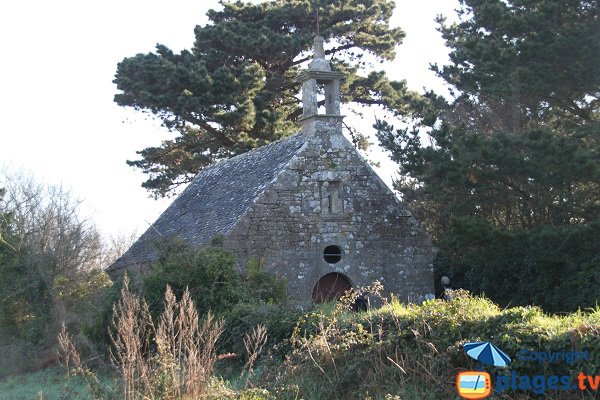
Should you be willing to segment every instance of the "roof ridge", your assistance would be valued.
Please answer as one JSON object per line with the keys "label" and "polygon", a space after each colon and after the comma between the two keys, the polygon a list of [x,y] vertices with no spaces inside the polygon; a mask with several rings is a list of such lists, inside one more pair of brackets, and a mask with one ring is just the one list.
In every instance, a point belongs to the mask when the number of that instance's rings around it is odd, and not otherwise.
{"label": "roof ridge", "polygon": [[205,171],[209,170],[222,164],[248,155],[253,154],[262,150],[263,151],[268,148],[297,136],[303,135],[301,131],[281,138],[275,141],[273,141],[261,146],[253,148],[245,152],[238,154],[234,156],[222,159],[200,170],[194,177],[191,183],[201,174]]}

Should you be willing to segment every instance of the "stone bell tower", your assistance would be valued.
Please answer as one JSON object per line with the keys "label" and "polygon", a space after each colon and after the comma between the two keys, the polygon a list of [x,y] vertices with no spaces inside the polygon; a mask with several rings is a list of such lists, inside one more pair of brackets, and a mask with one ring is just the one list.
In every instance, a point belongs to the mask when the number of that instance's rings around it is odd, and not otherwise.
{"label": "stone bell tower", "polygon": [[[343,116],[340,113],[340,80],[344,77],[343,73],[331,70],[329,61],[325,59],[324,40],[322,36],[317,35],[314,39],[313,59],[310,63],[307,70],[303,71],[297,76],[296,81],[302,83],[302,92],[303,114],[300,120],[305,134],[314,131],[321,125],[325,125],[327,129],[337,129],[341,134]],[[319,113],[319,104],[324,105],[325,113]],[[320,93],[324,95],[321,99]]]}

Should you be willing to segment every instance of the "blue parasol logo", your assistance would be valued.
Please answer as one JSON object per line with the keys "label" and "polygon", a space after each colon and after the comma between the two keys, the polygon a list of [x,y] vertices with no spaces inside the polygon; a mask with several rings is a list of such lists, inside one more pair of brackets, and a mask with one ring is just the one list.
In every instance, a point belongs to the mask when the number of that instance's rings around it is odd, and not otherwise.
{"label": "blue parasol logo", "polygon": [[484,364],[500,367],[505,367],[511,362],[511,358],[496,346],[490,342],[470,342],[464,344],[463,347],[466,354],[470,357]]}

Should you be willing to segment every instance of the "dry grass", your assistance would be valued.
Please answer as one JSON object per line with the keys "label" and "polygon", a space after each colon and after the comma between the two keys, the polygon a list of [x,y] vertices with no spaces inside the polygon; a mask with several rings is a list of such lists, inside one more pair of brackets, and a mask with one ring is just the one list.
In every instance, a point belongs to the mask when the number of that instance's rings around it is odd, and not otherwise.
{"label": "dry grass", "polygon": [[104,393],[96,374],[82,364],[81,357],[74,344],[72,338],[67,332],[64,324],[63,324],[57,338],[59,350],[59,361],[67,370],[68,378],[72,375],[79,375],[87,387],[90,394],[94,400],[102,400],[104,397]]}
{"label": "dry grass", "polygon": [[253,373],[254,366],[266,343],[268,338],[266,329],[264,325],[259,324],[244,336],[243,342],[248,356],[247,361],[242,371],[247,371],[246,387],[248,386],[250,377]]}
{"label": "dry grass", "polygon": [[129,292],[127,279],[125,279],[119,302],[115,304],[113,309],[112,360],[119,368],[123,382],[122,399],[197,398],[205,394],[210,382],[215,363],[219,358],[216,349],[216,343],[223,330],[223,319],[217,320],[210,314],[200,323],[197,311],[187,290],[179,302],[168,285],[165,296],[165,310],[159,318],[157,327],[153,322],[146,302]]}

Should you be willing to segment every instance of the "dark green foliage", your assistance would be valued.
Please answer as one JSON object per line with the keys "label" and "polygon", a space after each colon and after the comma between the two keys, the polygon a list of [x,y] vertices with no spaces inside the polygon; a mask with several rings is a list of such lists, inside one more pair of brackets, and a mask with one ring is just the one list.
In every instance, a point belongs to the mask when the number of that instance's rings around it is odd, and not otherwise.
{"label": "dark green foliage", "polygon": [[39,344],[49,338],[45,337],[45,328],[51,322],[52,310],[48,290],[41,276],[33,271],[27,269],[25,249],[13,255],[3,257],[0,272],[1,288],[0,292],[2,307],[0,307],[0,324],[2,333],[9,337],[23,339],[32,343]]}
{"label": "dark green foliage", "polygon": [[217,247],[193,248],[180,239],[171,239],[157,244],[160,255],[158,261],[153,265],[150,274],[143,279],[143,294],[154,316],[158,315],[158,311],[162,310],[166,285],[170,285],[177,298],[181,298],[187,287],[200,315],[206,314],[209,310],[217,314],[228,310],[246,298],[241,276],[235,268],[235,258],[233,254]]}
{"label": "dark green foliage", "polygon": [[[114,97],[118,104],[153,114],[166,126],[179,134],[175,139],[166,141],[159,147],[152,147],[140,151],[141,159],[127,162],[150,175],[143,185],[156,196],[165,196],[181,183],[188,182],[198,171],[216,160],[232,156],[296,132],[298,128],[296,122],[302,111],[297,95],[301,88],[294,78],[308,58],[316,28],[316,2],[312,0],[275,0],[257,4],[238,2],[223,2],[223,11],[209,10],[210,25],[196,27],[194,48],[176,54],[162,45],[157,45],[156,53],[142,54],[126,58],[119,63],[114,81],[121,92]],[[389,81],[383,72],[373,72],[364,77],[359,70],[368,65],[362,57],[369,55],[377,61],[392,60],[404,33],[398,28],[390,28],[389,23],[395,2],[387,0],[320,0],[320,33],[334,46],[326,52],[334,60],[335,68],[348,74],[342,88],[344,101],[365,105],[378,104],[394,112],[405,112],[405,101],[415,96],[407,92],[405,83]]]}
{"label": "dark green foliage", "polygon": [[82,325],[82,333],[96,345],[103,350],[110,344],[109,328],[112,326],[113,310],[113,304],[119,300],[123,284],[123,280],[117,280],[109,287],[105,288],[102,292],[98,294],[94,300],[95,312],[90,321]]}
{"label": "dark green foliage", "polygon": [[531,229],[502,229],[495,228],[483,219],[456,220],[444,240],[443,249],[452,261],[444,273],[453,277],[453,284],[480,293],[486,293],[494,301],[502,305],[518,305],[535,304],[550,312],[571,311],[581,308],[594,307],[600,297],[600,253],[598,245],[600,238],[600,221],[584,224],[557,227],[541,226]]}
{"label": "dark green foliage", "polygon": [[267,331],[268,337],[266,353],[276,345],[280,346],[278,351],[273,354],[285,351],[283,344],[286,340],[290,338],[295,327],[303,312],[297,308],[289,305],[283,304],[240,303],[225,315],[226,324],[224,333],[221,337],[221,346],[225,352],[232,352],[238,354],[245,354],[245,349],[242,340],[243,336],[259,324],[264,325]]}
{"label": "dark green foliage", "polygon": [[[599,103],[600,75],[587,73],[600,65],[600,22],[597,17],[597,3],[584,1],[569,2],[528,0],[494,1],[462,0],[460,13],[462,20],[460,24],[440,27],[450,48],[451,64],[435,70],[456,90],[456,98],[449,102],[432,93],[426,95],[427,100],[415,105],[413,127],[396,131],[386,122],[378,123],[379,138],[400,165],[404,178],[397,183],[408,204],[436,237],[442,237],[454,217],[480,216],[495,226],[507,228],[529,228],[540,225],[561,225],[589,222],[599,217],[600,178]],[[512,81],[512,74],[518,65],[527,69],[529,80]],[[557,41],[567,52],[551,47]],[[426,127],[429,142],[422,138]],[[537,57],[527,53],[536,50]],[[564,54],[576,54],[573,59]]]}
{"label": "dark green foliage", "polygon": [[15,342],[27,342],[42,348],[53,344],[60,323],[76,326],[89,315],[91,297],[110,283],[108,277],[101,271],[101,244],[100,235],[93,225],[78,216],[78,205],[67,192],[59,188],[42,185],[21,174],[4,172],[0,179],[6,189],[0,199],[0,341]]}
{"label": "dark green foliage", "polygon": [[[600,25],[597,2],[580,1],[496,0],[491,1],[461,0],[459,24],[447,26],[442,19],[440,29],[450,49],[450,65],[433,68],[453,89],[455,98],[448,101],[433,93],[426,94],[424,100],[412,104],[415,111],[406,128],[395,130],[387,122],[377,122],[378,137],[400,166],[402,177],[396,184],[408,206],[440,245],[445,272],[455,279],[453,284],[484,292],[501,303],[525,304],[531,302],[552,310],[571,310],[595,304],[600,293],[580,272],[594,276],[594,254],[600,253],[596,224],[600,217],[600,75],[588,72],[598,70],[600,63]],[[572,237],[590,241],[585,252],[573,245]],[[571,297],[571,291],[582,293]]]}
{"label": "dark green foliage", "polygon": [[251,257],[246,266],[246,284],[251,292],[251,298],[255,301],[271,303],[281,303],[287,301],[287,288],[286,290],[287,280],[285,277],[281,278],[276,274],[274,275],[266,273],[264,270],[263,260]]}
{"label": "dark green foliage", "polygon": [[[5,189],[0,189],[0,280],[1,284],[0,289],[0,341],[4,342],[7,337],[28,337],[27,333],[34,331],[39,332],[39,329],[28,329],[32,324],[27,322],[27,317],[31,312],[28,301],[17,293],[12,293],[13,288],[17,288],[27,283],[27,279],[24,273],[24,268],[21,258],[22,254],[10,243],[15,243],[17,238],[14,230],[12,212],[3,200],[5,193]],[[50,314],[46,311],[46,315]]]}
{"label": "dark green foliage", "polygon": [[470,133],[464,128],[452,128],[446,125],[431,132],[437,146],[423,146],[417,134],[406,131],[393,132],[387,124],[379,123],[380,138],[391,150],[407,175],[416,178],[417,184],[409,179],[399,182],[407,202],[417,216],[436,237],[446,266],[437,275],[450,275],[454,287],[463,287],[477,293],[484,293],[501,304],[538,304],[548,311],[571,311],[595,305],[600,295],[596,282],[600,244],[598,229],[600,188],[600,145],[595,134],[581,130],[569,135],[558,135],[547,128],[534,130],[517,135],[497,132],[492,135]]}
{"label": "dark green foliage", "polygon": [[[201,317],[210,311],[215,315],[227,316],[228,324],[240,325],[239,310],[250,313],[247,317],[257,325],[261,319],[270,320],[269,328],[273,328],[277,332],[273,337],[273,341],[285,337],[285,327],[294,326],[296,314],[284,305],[287,299],[285,279],[264,272],[261,264],[255,259],[251,259],[244,277],[237,269],[233,253],[221,249],[219,237],[213,241],[211,246],[203,248],[193,248],[184,241],[176,238],[155,243],[160,257],[151,267],[150,270],[132,278],[130,282],[130,289],[145,299],[155,319],[163,309],[165,289],[168,284],[179,299],[188,288]],[[109,345],[108,328],[112,323],[113,305],[119,298],[123,281],[119,278],[113,286],[103,291],[94,302],[98,310],[93,320],[84,326],[84,333],[95,343],[101,346]],[[222,339],[222,347],[238,353],[243,345],[240,338],[245,334],[246,330],[235,328],[236,333],[232,338],[225,334]],[[277,322],[275,317],[267,318],[269,314],[283,318]],[[274,328],[279,323],[282,327]]]}
{"label": "dark green foliage", "polygon": [[[20,249],[14,246],[18,241],[18,237],[15,231],[13,211],[3,199],[4,190],[0,190],[0,344],[18,338],[37,343],[43,339],[43,328],[50,318],[50,305],[40,277],[32,277],[26,267],[25,262],[27,249]],[[19,288],[31,288],[31,290],[20,291]]]}
{"label": "dark green foliage", "polygon": [[[308,319],[314,325],[312,330],[298,330],[299,334],[293,337],[293,349],[283,364],[263,377],[266,388],[279,390],[281,398],[332,399],[361,398],[367,394],[373,398],[383,398],[388,392],[409,399],[447,399],[456,397],[455,381],[457,372],[478,369],[478,363],[466,355],[461,347],[463,343],[471,341],[490,341],[506,352],[513,359],[508,368],[484,367],[494,377],[512,371],[519,375],[566,375],[574,377],[581,371],[592,374],[600,367],[600,313],[598,309],[575,313],[560,317],[547,315],[536,307],[518,307],[501,310],[497,305],[484,298],[474,297],[463,291],[457,291],[451,301],[428,301],[421,305],[403,305],[395,301],[381,308],[365,313],[339,313],[313,315]],[[521,349],[532,351],[587,351],[590,359],[573,362],[539,363],[520,360],[518,354]],[[515,393],[510,391],[503,394],[509,399],[528,399],[536,396],[532,391]],[[547,391],[548,398],[565,398],[569,393]],[[581,393],[578,398],[593,399],[595,392]]]}
{"label": "dark green foliage", "polygon": [[451,51],[451,64],[434,68],[444,80],[456,88],[461,94],[478,97],[482,106],[490,106],[486,102],[491,99],[509,104],[518,100],[518,107],[524,118],[531,119],[547,118],[552,115],[579,121],[597,120],[598,92],[600,85],[600,32],[599,5],[596,0],[461,0],[459,15],[462,21],[453,25],[444,25],[442,20],[441,31]]}
{"label": "dark green foliage", "polygon": [[392,151],[395,159],[400,165],[407,178],[397,184],[420,220],[437,236],[447,230],[453,218],[469,216],[476,216],[485,219],[495,226],[507,228],[529,228],[541,225],[556,226],[588,222],[599,216],[600,206],[597,200],[600,196],[600,143],[595,135],[580,132],[569,135],[557,135],[545,127],[517,135],[502,132],[486,135],[469,132],[464,128],[452,128],[446,125],[432,131],[430,135],[436,146],[424,146],[421,142],[418,132],[403,130],[394,131],[390,125],[380,121],[377,126],[382,144]]}

